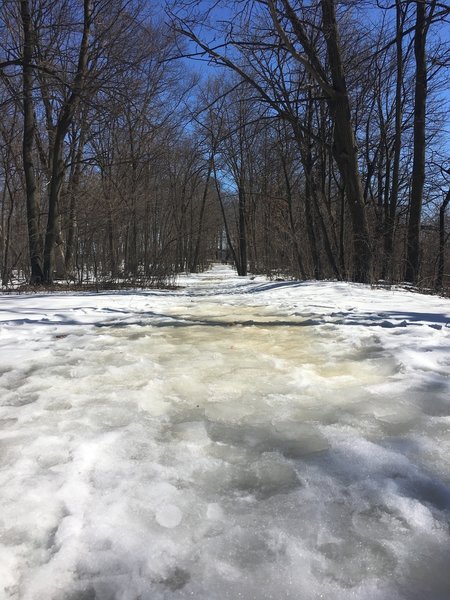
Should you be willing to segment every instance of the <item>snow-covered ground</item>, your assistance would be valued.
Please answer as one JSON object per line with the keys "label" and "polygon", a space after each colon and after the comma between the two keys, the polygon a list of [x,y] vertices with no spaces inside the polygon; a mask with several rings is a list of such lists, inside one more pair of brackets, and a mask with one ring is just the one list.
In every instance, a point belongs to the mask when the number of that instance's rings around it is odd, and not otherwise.
{"label": "snow-covered ground", "polygon": [[237,277],[225,267],[217,266],[206,274],[180,279],[180,290],[92,294],[16,295],[0,296],[0,598],[10,600],[148,600],[192,598],[199,600],[316,600],[448,600],[450,596],[450,301],[437,298],[343,283],[277,282]]}

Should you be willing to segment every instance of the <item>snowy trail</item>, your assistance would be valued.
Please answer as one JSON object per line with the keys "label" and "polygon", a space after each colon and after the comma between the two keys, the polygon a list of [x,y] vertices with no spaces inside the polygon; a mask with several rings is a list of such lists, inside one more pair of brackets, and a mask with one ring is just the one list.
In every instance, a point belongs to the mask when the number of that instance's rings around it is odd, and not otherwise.
{"label": "snowy trail", "polygon": [[450,594],[450,302],[442,299],[342,283],[271,282],[234,276],[229,269],[217,266],[201,276],[181,278],[179,290],[155,292],[3,296],[0,301],[0,598],[10,600],[148,600],[194,598],[199,600],[272,599],[449,600]]}

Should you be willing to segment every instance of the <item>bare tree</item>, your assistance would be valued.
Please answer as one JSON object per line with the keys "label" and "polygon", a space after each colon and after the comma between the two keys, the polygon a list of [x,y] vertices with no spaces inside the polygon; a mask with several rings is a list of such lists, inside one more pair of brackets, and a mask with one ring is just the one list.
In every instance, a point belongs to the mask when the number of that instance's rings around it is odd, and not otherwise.
{"label": "bare tree", "polygon": [[36,125],[35,120],[33,97],[34,78],[33,73],[33,58],[34,38],[32,29],[29,0],[21,0],[20,4],[23,35],[22,59],[23,63],[22,74],[23,88],[23,112],[24,116],[23,137],[23,161],[26,189],[28,237],[31,271],[30,282],[34,284],[43,282],[44,276],[42,261],[42,253],[39,228],[39,207],[37,195],[33,151]]}
{"label": "bare tree", "polygon": [[410,282],[417,283],[419,272],[420,227],[425,177],[426,119],[427,84],[427,74],[426,43],[427,35],[436,7],[436,0],[432,0],[428,5],[426,0],[416,0],[416,16],[414,36],[414,51],[416,67],[415,82],[414,121],[414,144],[410,212],[409,217],[407,247],[406,268],[405,279]]}
{"label": "bare tree", "polygon": [[[266,8],[272,21],[274,32],[285,49],[311,77],[320,89],[329,105],[334,124],[333,153],[339,168],[344,184],[353,225],[354,265],[354,279],[358,281],[370,281],[372,254],[369,232],[358,165],[358,156],[351,114],[350,100],[347,89],[335,12],[334,0],[322,0],[320,4],[322,13],[321,24],[326,47],[330,72],[329,76],[320,54],[308,35],[304,20],[288,0],[265,0],[257,4]],[[199,47],[200,51],[207,54],[217,63],[232,69],[257,90],[263,100],[282,117],[289,119],[297,128],[302,126],[286,108],[286,102],[280,102],[264,90],[257,78],[241,67],[236,59],[220,52],[216,48],[199,38],[187,21],[177,17],[174,25],[177,30],[190,39]],[[240,43],[230,28],[224,42],[243,51],[249,46],[261,44],[256,33],[252,41]],[[251,27],[248,20],[243,26],[246,31]],[[246,4],[248,12],[251,1]]]}
{"label": "bare tree", "polygon": [[53,283],[53,271],[54,249],[56,243],[58,231],[58,210],[60,194],[65,173],[64,152],[64,142],[79,103],[85,82],[89,55],[89,39],[92,23],[92,0],[83,0],[83,10],[82,31],[76,72],[73,80],[69,85],[70,92],[64,100],[60,108],[56,123],[54,141],[51,150],[51,175],[49,185],[47,229],[45,239],[43,274],[45,283]]}

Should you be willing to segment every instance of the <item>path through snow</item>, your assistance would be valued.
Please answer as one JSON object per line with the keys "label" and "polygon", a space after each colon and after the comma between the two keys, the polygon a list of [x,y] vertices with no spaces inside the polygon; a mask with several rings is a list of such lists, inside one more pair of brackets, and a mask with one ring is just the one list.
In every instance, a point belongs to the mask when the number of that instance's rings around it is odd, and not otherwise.
{"label": "path through snow", "polygon": [[148,600],[194,598],[198,600],[275,599],[448,600],[450,596],[450,303],[443,299],[343,283],[270,282],[234,276],[228,268],[217,266],[201,276],[181,278],[179,290],[96,294],[18,295],[1,297],[0,362],[0,597],[9,600]]}

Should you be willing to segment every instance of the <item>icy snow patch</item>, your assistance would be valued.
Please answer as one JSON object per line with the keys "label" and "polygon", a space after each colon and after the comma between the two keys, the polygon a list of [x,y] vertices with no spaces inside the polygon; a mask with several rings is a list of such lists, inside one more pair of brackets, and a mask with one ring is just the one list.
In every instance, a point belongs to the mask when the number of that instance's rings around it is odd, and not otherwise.
{"label": "icy snow patch", "polygon": [[185,598],[212,600],[351,598],[363,600],[447,600],[450,587],[449,534],[450,498],[449,303],[442,300],[339,283],[269,282],[236,277],[218,267],[212,273],[184,280],[186,288],[178,292],[5,297],[0,339],[1,364],[0,391],[0,597],[10,600],[119,600]]}

